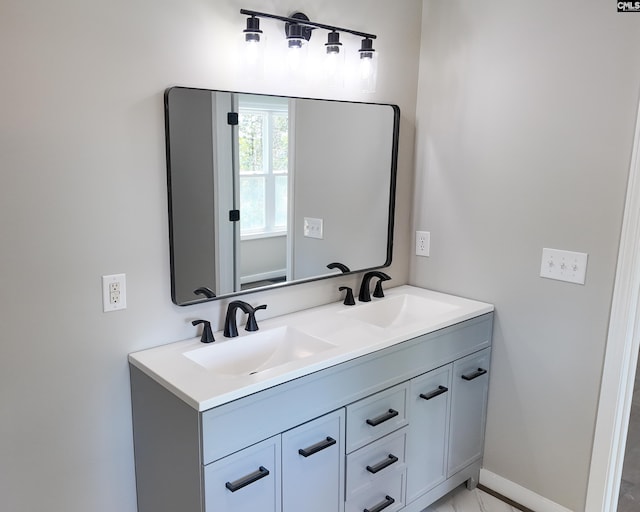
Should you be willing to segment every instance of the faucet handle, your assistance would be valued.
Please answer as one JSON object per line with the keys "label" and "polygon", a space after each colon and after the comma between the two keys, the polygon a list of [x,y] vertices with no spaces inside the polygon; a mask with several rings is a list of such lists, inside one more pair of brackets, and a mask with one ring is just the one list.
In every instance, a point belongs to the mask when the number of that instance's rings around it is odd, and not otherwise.
{"label": "faucet handle", "polygon": [[380,276],[378,281],[376,284],[373,294],[373,296],[377,298],[381,298],[384,297],[384,294],[382,286],[382,281],[386,281],[391,279],[391,277],[386,274],[381,272],[381,276]]}
{"label": "faucet handle", "polygon": [[210,322],[205,320],[200,319],[192,321],[192,325],[195,326],[199,324],[204,324],[204,325],[201,337],[201,343],[210,343],[216,340],[215,339],[211,327]]}
{"label": "faucet handle", "polygon": [[344,301],[344,305],[349,305],[347,306],[355,305],[355,302],[352,289],[349,287],[345,286],[341,286],[338,291],[342,291],[346,290],[346,293]]}
{"label": "faucet handle", "polygon": [[267,305],[261,305],[254,308],[248,312],[248,317],[247,322],[245,328],[246,331],[255,331],[259,330],[259,328],[255,316],[256,310],[262,310],[267,309]]}

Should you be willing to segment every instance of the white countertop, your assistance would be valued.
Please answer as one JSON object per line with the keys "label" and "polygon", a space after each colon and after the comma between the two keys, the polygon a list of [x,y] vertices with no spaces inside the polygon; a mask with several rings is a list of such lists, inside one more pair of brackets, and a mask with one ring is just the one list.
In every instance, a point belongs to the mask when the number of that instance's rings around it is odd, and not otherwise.
{"label": "white countertop", "polygon": [[[227,344],[242,344],[246,338],[258,334],[245,331],[243,327],[238,327],[239,337],[225,338],[221,332],[214,333],[216,341],[211,344],[203,344],[198,337],[161,346],[130,354],[129,362],[179,397],[196,410],[203,411],[283,383],[399,343],[493,311],[493,305],[406,285],[385,290],[385,298],[372,298],[372,302],[349,307],[338,302],[261,321],[258,314],[259,333],[287,326],[329,343],[330,348],[253,374],[237,375],[224,375],[199,364],[186,354],[205,348],[215,357],[215,350],[235,348]],[[421,306],[431,304],[433,308],[423,306],[419,314],[406,314],[386,326],[383,314],[373,319],[373,323],[365,321],[372,311],[377,315],[383,301],[399,301],[403,295],[416,299]]]}

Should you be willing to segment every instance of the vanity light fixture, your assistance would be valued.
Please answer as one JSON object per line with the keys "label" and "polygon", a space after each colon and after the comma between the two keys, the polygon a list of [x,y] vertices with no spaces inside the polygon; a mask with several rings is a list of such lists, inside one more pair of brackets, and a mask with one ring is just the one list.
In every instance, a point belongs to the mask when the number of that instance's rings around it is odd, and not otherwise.
{"label": "vanity light fixture", "polygon": [[312,31],[316,29],[323,29],[329,31],[325,48],[325,73],[330,83],[335,84],[343,81],[344,55],[343,46],[340,40],[340,33],[347,33],[363,38],[359,53],[359,75],[362,91],[371,92],[375,91],[377,75],[377,60],[378,54],[373,47],[373,39],[377,39],[376,35],[341,27],[334,26],[312,21],[303,13],[298,12],[289,17],[282,16],[245,9],[240,9],[240,13],[247,16],[247,27],[244,31],[246,44],[249,45],[262,42],[263,35],[259,23],[259,18],[274,19],[285,23],[285,35],[287,43],[289,65],[291,69],[296,69],[303,65]]}

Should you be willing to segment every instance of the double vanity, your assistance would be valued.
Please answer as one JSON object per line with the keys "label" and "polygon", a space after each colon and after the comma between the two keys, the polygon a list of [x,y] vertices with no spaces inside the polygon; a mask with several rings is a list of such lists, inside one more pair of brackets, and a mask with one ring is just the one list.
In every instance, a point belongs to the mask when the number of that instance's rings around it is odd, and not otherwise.
{"label": "double vanity", "polygon": [[487,397],[493,315],[492,305],[408,286],[386,289],[385,297],[348,307],[339,302],[259,322],[260,330],[229,338],[214,332],[217,342],[202,344],[199,337],[131,354],[130,361],[138,502],[139,512],[394,512],[418,512],[460,484],[476,485],[481,465]]}

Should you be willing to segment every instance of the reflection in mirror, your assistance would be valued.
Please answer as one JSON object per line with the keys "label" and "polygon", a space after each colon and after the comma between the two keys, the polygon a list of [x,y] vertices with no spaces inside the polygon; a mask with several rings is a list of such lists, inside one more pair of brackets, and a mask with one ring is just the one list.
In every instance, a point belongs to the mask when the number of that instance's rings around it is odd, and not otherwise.
{"label": "reflection in mirror", "polygon": [[391,261],[399,108],[393,105],[292,98],[174,87],[165,92],[172,298],[176,304],[186,305],[257,289],[387,266]]}

